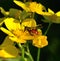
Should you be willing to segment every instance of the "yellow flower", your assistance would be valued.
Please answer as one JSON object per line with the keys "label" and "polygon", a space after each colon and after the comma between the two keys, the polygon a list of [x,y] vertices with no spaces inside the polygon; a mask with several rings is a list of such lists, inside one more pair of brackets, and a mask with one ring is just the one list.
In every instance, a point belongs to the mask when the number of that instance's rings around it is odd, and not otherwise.
{"label": "yellow flower", "polygon": [[53,10],[52,12],[52,10],[48,8],[48,13],[52,14],[50,15],[45,15],[44,18],[45,18],[44,22],[49,22],[56,23],[60,23],[60,11],[56,12],[55,14]]}
{"label": "yellow flower", "polygon": [[[52,15],[50,13],[46,12],[46,8],[40,3],[34,2],[30,2],[29,9],[30,7],[31,12],[36,12],[37,14],[44,15]],[[45,11],[45,12],[44,13],[44,11]]]}
{"label": "yellow flower", "polygon": [[35,39],[33,41],[33,45],[39,48],[42,48],[48,45],[47,36],[40,35],[40,36],[35,37]]}
{"label": "yellow flower", "polygon": [[[8,30],[2,27],[0,28],[4,33],[8,34],[8,36],[13,41],[18,43],[26,43],[27,42],[27,40],[31,40],[32,43],[33,43],[34,46],[38,47],[38,48],[41,48],[45,46],[48,45],[48,42],[47,42],[47,37],[42,35],[42,31],[40,29],[37,29],[37,30],[35,28],[36,27],[36,21],[33,19],[30,18],[31,19],[27,18],[27,19],[23,20],[22,24],[21,24],[15,20],[14,18],[8,18],[4,20],[4,22],[7,28],[8,28]],[[27,29],[25,29],[25,27],[28,27],[28,30]],[[30,28],[32,28],[31,30]],[[30,29],[30,30],[29,29]]]}
{"label": "yellow flower", "polygon": [[33,38],[32,43],[35,47],[42,48],[48,45],[47,36],[42,35],[42,31],[39,29],[37,30],[38,34],[34,34],[34,40]]}
{"label": "yellow flower", "polygon": [[51,15],[51,14],[47,12],[43,12],[47,10],[45,8],[41,3],[33,2],[29,2],[29,4],[26,4],[20,1],[13,0],[15,1],[13,2],[17,4],[17,5],[21,7],[28,12],[34,12],[41,15]]}
{"label": "yellow flower", "polygon": [[5,24],[8,29],[8,30],[2,27],[0,28],[4,33],[8,34],[9,38],[14,41],[17,42],[22,43],[26,43],[26,40],[29,40],[33,38],[29,33],[28,31],[24,31],[24,26],[27,24],[23,25],[24,24],[20,25],[19,21],[18,23],[14,18],[8,18],[4,20],[4,22]]}
{"label": "yellow flower", "polygon": [[19,56],[19,51],[14,45],[13,47],[13,43],[7,36],[4,41],[0,46],[0,57],[5,58],[15,58]]}

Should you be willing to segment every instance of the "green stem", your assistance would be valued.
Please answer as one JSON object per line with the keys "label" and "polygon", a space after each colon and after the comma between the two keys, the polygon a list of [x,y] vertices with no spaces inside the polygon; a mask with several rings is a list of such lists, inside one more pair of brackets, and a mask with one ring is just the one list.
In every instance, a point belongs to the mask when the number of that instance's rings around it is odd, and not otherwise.
{"label": "green stem", "polygon": [[[31,60],[32,61],[34,61],[32,56],[30,52],[28,42],[27,44],[27,50],[26,54],[28,55]],[[27,54],[27,52],[28,52],[28,53]]]}
{"label": "green stem", "polygon": [[52,23],[49,23],[48,27],[44,34],[45,36],[49,30]]}
{"label": "green stem", "polygon": [[[39,60],[40,58],[40,48],[38,48],[37,59],[37,61],[41,61]],[[48,31],[49,30],[52,23],[49,23],[48,27],[45,33],[43,34],[46,35]]]}
{"label": "green stem", "polygon": [[39,61],[40,57],[40,48],[38,48],[37,59],[37,61]]}
{"label": "green stem", "polygon": [[22,50],[22,58],[24,58],[24,47]]}
{"label": "green stem", "polygon": [[26,52],[24,53],[32,60],[30,61],[34,61],[30,53]]}
{"label": "green stem", "polygon": [[24,58],[24,50],[23,46],[19,43],[19,47],[21,48],[22,52],[22,58]]}

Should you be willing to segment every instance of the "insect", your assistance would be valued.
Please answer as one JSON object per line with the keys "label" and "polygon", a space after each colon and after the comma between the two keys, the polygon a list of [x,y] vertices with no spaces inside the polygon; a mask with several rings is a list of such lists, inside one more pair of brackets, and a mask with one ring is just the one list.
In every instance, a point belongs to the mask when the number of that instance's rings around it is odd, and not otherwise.
{"label": "insect", "polygon": [[31,35],[38,34],[38,32],[36,28],[34,27],[27,27],[26,25],[25,30],[27,30]]}
{"label": "insect", "polygon": [[25,26],[25,30],[24,31],[28,30],[27,31],[31,34],[29,35],[38,35],[38,33],[39,33],[37,29],[42,27],[40,26],[42,25],[38,25],[35,27],[31,27]]}

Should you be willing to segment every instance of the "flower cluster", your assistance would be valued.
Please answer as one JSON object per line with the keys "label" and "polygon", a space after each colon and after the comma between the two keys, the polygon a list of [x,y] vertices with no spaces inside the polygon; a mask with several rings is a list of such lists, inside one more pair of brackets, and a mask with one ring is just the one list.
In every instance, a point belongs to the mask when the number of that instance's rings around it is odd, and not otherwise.
{"label": "flower cluster", "polygon": [[[34,13],[36,13],[43,16],[45,19],[46,20],[42,20],[43,22],[48,23],[60,23],[60,11],[55,14],[52,10],[48,8],[48,11],[46,11],[46,8],[40,3],[34,2],[30,2],[24,3],[20,1],[14,0],[13,2],[15,3],[23,9],[23,12],[22,10],[14,9],[10,9],[10,11],[6,12],[1,6],[0,9],[2,14],[6,16],[0,19],[2,20],[0,23],[0,30],[7,34],[7,36],[3,42],[0,46],[0,57],[8,58],[12,58],[16,57],[21,56],[25,58],[27,57],[24,57],[25,52],[26,54],[26,49],[28,49],[27,46],[27,44],[32,43],[32,45],[38,48],[42,48],[48,45],[47,36],[45,35],[43,35],[41,28],[36,27],[39,26],[36,22],[36,20],[34,18]],[[3,27],[2,24],[5,24],[6,28]],[[18,48],[14,45],[17,44],[18,46]],[[30,54],[27,54],[27,56],[30,56]],[[20,55],[21,52],[22,55]],[[27,53],[29,53],[28,51]]]}
{"label": "flower cluster", "polygon": [[[8,37],[11,41],[9,42],[9,40],[7,41],[6,39],[5,42],[2,44],[3,47],[1,48],[1,50],[0,50],[1,53],[4,53],[2,54],[3,57],[7,56],[6,57],[9,57],[10,56],[10,57],[14,57],[15,56],[18,55],[18,51],[16,51],[17,49],[13,46],[13,44],[11,43],[16,42],[16,43],[27,43],[27,41],[31,40],[31,41],[34,46],[38,47],[38,48],[41,48],[45,46],[48,45],[48,42],[47,42],[47,36],[42,35],[42,31],[40,29],[35,29],[36,26],[36,21],[34,19],[29,18],[24,20],[24,21],[22,22],[22,24],[20,24],[20,22],[13,18],[7,18],[2,22],[5,23],[6,26],[7,28],[6,30],[4,27],[0,27],[0,30],[1,30],[8,35]],[[8,49],[10,51],[9,53],[13,56],[7,55],[7,53],[5,52],[5,49]],[[15,55],[13,55],[14,52],[12,51],[13,53],[10,53],[13,48],[13,50],[15,50],[16,51]],[[10,50],[9,49],[12,47],[12,49]],[[33,28],[29,30],[29,28]],[[8,44],[8,42],[10,43]],[[7,45],[9,46],[7,47]],[[9,29],[7,30],[7,29]],[[12,41],[14,41],[12,42]],[[5,43],[7,43],[5,44]],[[29,25],[28,25],[29,24]],[[26,27],[27,27],[27,28]],[[11,44],[11,45],[10,44]],[[9,47],[10,47],[10,48]],[[8,51],[7,52],[8,52]],[[3,56],[4,55],[4,56]]]}

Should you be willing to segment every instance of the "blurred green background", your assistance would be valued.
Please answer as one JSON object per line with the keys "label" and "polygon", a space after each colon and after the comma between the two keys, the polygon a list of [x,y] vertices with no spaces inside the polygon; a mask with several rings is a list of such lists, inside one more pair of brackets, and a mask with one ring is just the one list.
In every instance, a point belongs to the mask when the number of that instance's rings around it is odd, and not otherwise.
{"label": "blurred green background", "polygon": [[[60,24],[52,24],[52,25],[49,30],[47,34],[48,38],[48,44],[49,42],[48,46],[45,47],[41,49],[40,60],[41,61],[60,61],[60,47],[59,49],[60,45]],[[58,0],[32,0],[35,1],[42,3],[46,8],[50,8],[51,9],[55,12],[59,11],[60,9],[59,5],[60,7],[60,1]],[[13,0],[0,0],[0,6],[2,7],[7,11],[11,8],[13,8],[22,9],[14,3],[13,4]],[[45,23],[40,20],[43,18],[41,15],[36,14],[35,18],[37,23],[38,24],[42,24],[43,29],[42,27],[43,34],[44,33],[48,26],[48,23]],[[33,57],[35,60],[36,61],[37,49],[36,47],[30,45],[30,47],[31,53]],[[1,30],[0,32],[0,42],[1,40],[0,45],[2,43],[4,38],[5,38],[6,34],[4,34]],[[4,17],[3,16],[0,12],[0,17]],[[22,1],[24,0],[19,0]],[[5,27],[4,24],[3,26]],[[4,36],[3,37],[3,35],[4,35]]]}

